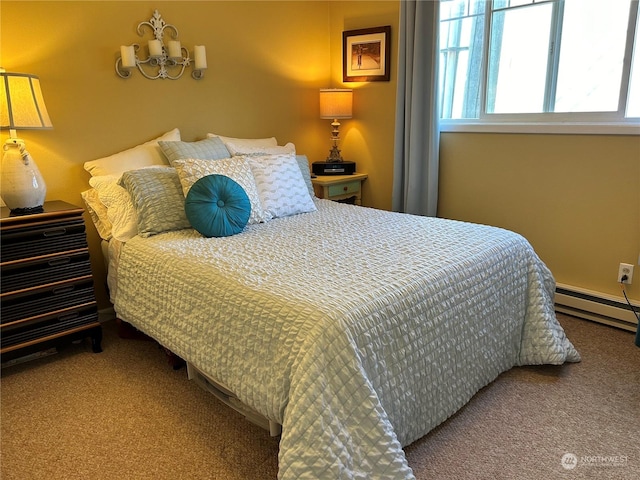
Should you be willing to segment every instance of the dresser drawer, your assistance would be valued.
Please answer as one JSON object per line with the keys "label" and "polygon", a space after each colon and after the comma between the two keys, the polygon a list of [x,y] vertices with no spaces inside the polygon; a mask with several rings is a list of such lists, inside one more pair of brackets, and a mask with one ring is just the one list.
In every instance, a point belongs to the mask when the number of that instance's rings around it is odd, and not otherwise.
{"label": "dresser drawer", "polygon": [[41,222],[34,225],[3,229],[1,241],[2,245],[2,262],[4,263],[36,256],[41,256],[58,252],[83,248],[87,246],[85,230],[85,225],[82,218],[52,222]]}
{"label": "dresser drawer", "polygon": [[14,345],[24,344],[35,340],[42,341],[48,338],[68,333],[75,329],[92,328],[98,325],[98,314],[96,304],[69,309],[22,322],[2,326],[0,343],[3,350]]}
{"label": "dresser drawer", "polygon": [[14,263],[2,264],[2,281],[0,289],[2,294],[56,282],[77,278],[91,273],[90,260],[88,249],[75,252],[68,252],[58,255],[51,255]]}
{"label": "dresser drawer", "polygon": [[93,278],[91,274],[77,279],[55,283],[2,295],[1,305],[2,311],[1,324],[11,323],[26,318],[38,316],[49,312],[95,301]]}
{"label": "dresser drawer", "polygon": [[361,187],[361,181],[357,180],[352,182],[344,183],[337,185],[332,185],[328,187],[329,196],[334,196],[353,193],[354,194],[359,192]]}

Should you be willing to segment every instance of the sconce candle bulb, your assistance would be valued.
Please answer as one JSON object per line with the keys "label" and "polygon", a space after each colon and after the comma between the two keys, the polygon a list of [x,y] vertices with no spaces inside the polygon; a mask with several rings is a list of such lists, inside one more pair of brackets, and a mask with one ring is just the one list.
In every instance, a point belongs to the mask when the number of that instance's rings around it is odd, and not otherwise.
{"label": "sconce candle bulb", "polygon": [[136,65],[135,54],[135,50],[133,46],[121,46],[121,50],[122,68],[134,68]]}
{"label": "sconce candle bulb", "polygon": [[172,59],[178,59],[182,58],[181,45],[180,41],[174,40],[168,42],[169,56]]}
{"label": "sconce candle bulb", "polygon": [[161,41],[157,39],[152,40],[148,41],[149,53],[150,56],[155,58],[159,58],[163,56],[163,49]]}
{"label": "sconce candle bulb", "polygon": [[195,66],[196,70],[203,70],[207,68],[207,62],[206,57],[205,46],[200,45],[196,45],[194,48]]}
{"label": "sconce candle bulb", "polygon": [[[138,24],[137,29],[138,35],[142,37],[146,26],[152,30],[154,38],[148,41],[148,58],[141,58],[136,54],[140,49],[140,45],[120,46],[120,57],[116,60],[115,69],[117,74],[122,78],[130,78],[132,69],[137,68],[144,77],[150,79],[166,78],[176,80],[182,76],[186,67],[193,63],[187,48],[183,47],[178,39],[178,32],[175,26],[165,23],[157,9],[149,21]],[[194,51],[195,63],[192,78],[199,79],[203,77],[203,72],[207,67],[206,57],[204,46],[196,46]],[[172,40],[168,41],[166,48],[163,42],[165,30],[171,35]]]}

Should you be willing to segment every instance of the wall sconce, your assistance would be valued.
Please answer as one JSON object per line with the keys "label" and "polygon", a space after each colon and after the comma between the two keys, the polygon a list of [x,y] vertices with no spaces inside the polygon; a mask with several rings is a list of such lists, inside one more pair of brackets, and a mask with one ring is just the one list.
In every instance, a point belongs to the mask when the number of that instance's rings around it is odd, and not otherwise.
{"label": "wall sconce", "polygon": [[40,171],[27,150],[24,141],[17,138],[16,129],[52,129],[52,124],[46,109],[40,86],[39,78],[34,75],[19,73],[10,73],[0,70],[0,129],[10,129],[10,135],[3,147],[5,153],[2,160],[2,173],[0,181],[0,195],[13,214],[35,213],[41,211],[46,194],[46,185]]}
{"label": "wall sconce", "polygon": [[[166,23],[157,10],[155,10],[152,18],[147,22],[138,23],[137,32],[140,37],[144,36],[144,27],[150,27],[154,35],[154,39],[148,41],[149,56],[145,59],[140,59],[137,54],[140,44],[124,45],[120,47],[121,55],[116,62],[115,68],[118,75],[122,78],[130,78],[132,69],[137,68],[143,76],[149,79],[167,78],[175,80],[180,78],[188,65],[192,62],[187,48],[183,47],[178,39],[178,32],[175,26]],[[194,69],[191,76],[195,79],[202,79],[207,65],[205,47],[197,44],[194,48]],[[172,30],[171,39],[165,47],[163,40],[165,28]],[[143,66],[147,65],[155,71],[149,75]],[[172,75],[168,69],[180,69],[177,73]]]}

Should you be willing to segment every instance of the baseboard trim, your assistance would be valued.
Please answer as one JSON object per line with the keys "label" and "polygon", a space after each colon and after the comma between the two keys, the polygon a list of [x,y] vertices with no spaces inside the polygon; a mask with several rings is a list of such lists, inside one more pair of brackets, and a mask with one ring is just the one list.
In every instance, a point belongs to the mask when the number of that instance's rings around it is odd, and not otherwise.
{"label": "baseboard trim", "polygon": [[[638,322],[637,318],[623,297],[617,297],[573,286],[558,283],[556,287],[555,304],[556,311],[634,332],[638,329]],[[640,311],[640,303],[631,301],[637,311]]]}

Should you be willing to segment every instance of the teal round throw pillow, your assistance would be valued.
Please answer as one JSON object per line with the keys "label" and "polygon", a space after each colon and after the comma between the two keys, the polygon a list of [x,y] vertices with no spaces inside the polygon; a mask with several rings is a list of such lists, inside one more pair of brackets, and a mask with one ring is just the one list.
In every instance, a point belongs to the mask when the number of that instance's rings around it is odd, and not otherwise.
{"label": "teal round throw pillow", "polygon": [[201,178],[194,183],[187,195],[185,202],[185,213],[193,228],[206,237],[223,237],[233,235],[241,232],[247,224],[251,210],[250,200],[243,188],[235,181],[224,175],[213,174]]}

